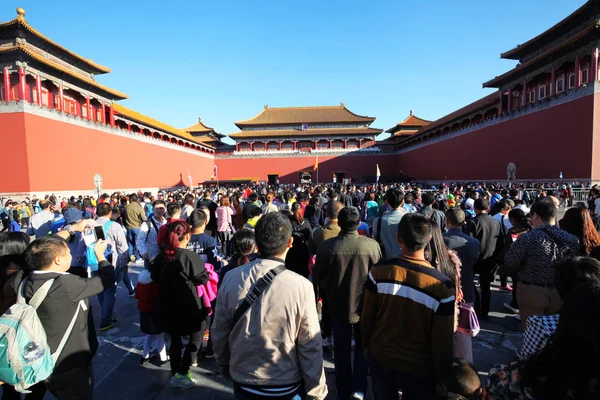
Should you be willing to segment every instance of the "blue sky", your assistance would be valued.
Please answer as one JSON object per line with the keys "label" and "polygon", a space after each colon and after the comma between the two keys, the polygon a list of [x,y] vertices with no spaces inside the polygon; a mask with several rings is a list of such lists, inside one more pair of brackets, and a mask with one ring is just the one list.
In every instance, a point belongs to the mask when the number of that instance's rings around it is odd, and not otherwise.
{"label": "blue sky", "polygon": [[99,2],[77,2],[62,0],[3,0],[0,9],[0,22],[14,19],[16,6],[25,8],[28,22],[53,40],[85,57],[112,68],[112,73],[96,77],[100,82],[130,95],[123,105],[180,128],[194,124],[200,115],[206,124],[226,134],[238,131],[233,122],[254,117],[267,104],[272,107],[346,104],[354,113],[378,117],[372,127],[387,129],[406,117],[411,109],[421,118],[435,120],[489,93],[480,84],[516,66],[516,61],[500,59],[498,55],[542,32],[584,4],[586,0],[513,0],[491,1],[472,0],[320,1],[218,1],[106,0]]}

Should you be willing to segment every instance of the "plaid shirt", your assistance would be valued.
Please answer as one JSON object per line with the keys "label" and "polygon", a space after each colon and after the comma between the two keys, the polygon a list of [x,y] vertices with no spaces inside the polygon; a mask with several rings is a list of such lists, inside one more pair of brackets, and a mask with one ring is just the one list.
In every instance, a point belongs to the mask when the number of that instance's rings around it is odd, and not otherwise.
{"label": "plaid shirt", "polygon": [[554,284],[554,264],[568,255],[575,255],[579,253],[579,240],[574,236],[562,230],[555,226],[547,225],[541,225],[530,232],[520,235],[507,252],[504,259],[508,271],[516,271],[519,280],[529,283],[541,285]]}

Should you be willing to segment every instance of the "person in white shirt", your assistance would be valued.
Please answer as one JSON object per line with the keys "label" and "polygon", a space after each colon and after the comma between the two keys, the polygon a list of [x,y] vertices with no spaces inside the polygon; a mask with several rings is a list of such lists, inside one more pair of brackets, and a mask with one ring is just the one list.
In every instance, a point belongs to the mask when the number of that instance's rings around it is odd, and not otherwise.
{"label": "person in white shirt", "polygon": [[52,203],[48,200],[41,200],[40,203],[41,209],[42,211],[34,215],[30,219],[30,224],[26,232],[30,236],[34,236],[37,238],[48,236],[51,231],[52,226],[52,222],[55,216],[55,215],[52,209]]}
{"label": "person in white shirt", "polygon": [[164,216],[166,212],[166,203],[162,200],[156,200],[153,204],[153,213],[146,222],[141,225],[139,234],[136,241],[137,248],[139,249],[146,266],[149,266],[150,262],[159,254],[161,250],[158,244],[158,231],[167,221]]}

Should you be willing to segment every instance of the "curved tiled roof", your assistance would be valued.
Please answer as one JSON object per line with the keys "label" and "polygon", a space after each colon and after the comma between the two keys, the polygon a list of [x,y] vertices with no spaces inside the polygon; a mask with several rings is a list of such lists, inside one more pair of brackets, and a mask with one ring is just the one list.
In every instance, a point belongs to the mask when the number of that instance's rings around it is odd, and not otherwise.
{"label": "curved tiled roof", "polygon": [[191,134],[195,136],[198,135],[206,135],[211,134],[211,133],[220,138],[227,136],[217,132],[212,128],[207,126],[202,122],[202,118],[199,118],[199,122],[187,128],[183,129],[182,130]]}
{"label": "curved tiled roof", "polygon": [[379,135],[383,130],[367,127],[362,127],[360,128],[332,128],[301,130],[297,129],[275,130],[247,130],[240,132],[230,134],[229,137],[235,139],[244,138],[267,137],[291,137],[295,136],[300,137],[305,136],[309,137],[322,136],[328,136],[361,135]]}
{"label": "curved tiled roof", "polygon": [[483,82],[483,87],[497,87],[501,85],[503,81],[515,74],[535,65],[537,63],[546,60],[546,58],[567,46],[583,38],[594,31],[600,28],[600,20],[595,20],[592,25],[564,41],[549,49],[537,56],[519,65],[513,69],[484,83]]}
{"label": "curved tiled roof", "polygon": [[22,44],[17,44],[15,46],[0,48],[0,53],[5,53],[15,51],[20,51],[26,54],[26,55],[39,62],[64,73],[85,83],[95,87],[113,95],[115,99],[124,99],[128,98],[128,95],[100,84],[90,77],[77,73],[62,65],[47,59],[40,55],[30,51]]}
{"label": "curved tiled roof", "polygon": [[178,129],[135,111],[127,108],[119,104],[113,104],[113,109],[116,113],[143,124],[165,132],[175,136],[204,146],[208,148],[214,149],[214,147],[198,140],[185,131]]}
{"label": "curved tiled roof", "polygon": [[404,121],[398,122],[395,126],[391,128],[386,131],[388,133],[393,133],[398,132],[402,128],[408,128],[415,127],[420,128],[429,125],[432,121],[425,120],[415,116],[411,110],[409,115]]}
{"label": "curved tiled roof", "polygon": [[236,122],[235,123],[240,129],[244,126],[267,125],[279,124],[310,123],[363,122],[366,124],[372,123],[376,118],[358,115],[350,111],[342,104],[339,106],[329,106],[295,107],[271,108],[267,106],[254,118]]}
{"label": "curved tiled roof", "polygon": [[531,39],[523,43],[518,45],[514,48],[501,54],[501,58],[510,59],[517,59],[527,52],[527,48],[529,48],[535,43],[551,35],[559,29],[587,10],[593,3],[600,3],[598,0],[589,0],[577,10],[550,28]]}
{"label": "curved tiled roof", "polygon": [[103,66],[85,58],[69,50],[53,41],[38,31],[28,24],[24,18],[17,18],[10,21],[4,23],[0,23],[0,29],[2,28],[14,26],[19,26],[23,28],[29,32],[50,45],[60,51],[66,53],[70,56],[84,63],[94,70],[97,73],[107,73],[112,72],[110,68]]}

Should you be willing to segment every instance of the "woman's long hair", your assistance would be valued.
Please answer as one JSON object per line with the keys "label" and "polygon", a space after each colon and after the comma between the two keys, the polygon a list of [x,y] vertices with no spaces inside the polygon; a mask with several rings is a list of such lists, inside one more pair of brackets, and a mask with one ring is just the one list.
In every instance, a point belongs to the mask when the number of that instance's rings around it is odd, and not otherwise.
{"label": "woman's long hair", "polygon": [[433,220],[429,220],[432,228],[432,238],[425,248],[425,258],[438,270],[449,278],[455,288],[460,286],[459,267],[451,257],[448,249],[444,242],[440,226]]}
{"label": "woman's long hair", "polygon": [[302,209],[300,202],[296,202],[292,204],[291,208],[291,212],[292,214],[291,219],[296,221],[298,224],[302,224],[304,220]]}
{"label": "woman's long hair", "polygon": [[532,226],[525,212],[521,209],[512,209],[508,215],[509,221],[515,222],[512,224],[514,228],[525,231],[532,231]]}
{"label": "woman's long hair", "polygon": [[560,224],[561,228],[571,234],[578,237],[580,239],[582,250],[586,255],[591,253],[593,249],[600,245],[600,235],[596,229],[590,216],[587,210],[580,208],[570,208],[566,213]]}
{"label": "woman's long hair", "polygon": [[249,262],[248,256],[251,254],[255,247],[255,241],[254,232],[248,229],[243,229],[236,231],[232,238],[232,259],[237,259],[237,266],[243,265]]}
{"label": "woman's long hair", "polygon": [[185,240],[185,235],[191,232],[191,228],[189,224],[183,221],[176,221],[169,224],[168,229],[168,236],[164,246],[165,255],[167,260],[171,261],[174,257],[176,248],[179,248],[180,243]]}

